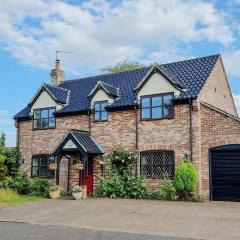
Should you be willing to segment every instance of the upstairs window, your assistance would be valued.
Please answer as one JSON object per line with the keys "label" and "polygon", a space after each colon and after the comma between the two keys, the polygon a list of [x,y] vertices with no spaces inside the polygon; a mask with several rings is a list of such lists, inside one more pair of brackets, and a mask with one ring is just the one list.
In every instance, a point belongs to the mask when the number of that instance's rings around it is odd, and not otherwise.
{"label": "upstairs window", "polygon": [[106,108],[108,104],[108,102],[106,101],[102,101],[100,102],[95,102],[94,105],[94,120],[97,121],[107,121],[108,119],[108,111],[107,113]]}
{"label": "upstairs window", "polygon": [[141,97],[141,119],[143,120],[160,119],[169,118],[173,118],[173,94],[169,93],[171,94],[162,94],[146,96]]}
{"label": "upstairs window", "polygon": [[50,178],[54,177],[54,171],[50,171],[48,167],[50,163],[54,163],[54,158],[52,156],[46,155],[37,155],[32,157],[32,177],[46,177]]}
{"label": "upstairs window", "polygon": [[55,116],[56,108],[44,108],[42,109],[38,109],[34,110],[34,125],[33,123],[34,129],[40,129],[55,128],[56,126],[56,120]]}

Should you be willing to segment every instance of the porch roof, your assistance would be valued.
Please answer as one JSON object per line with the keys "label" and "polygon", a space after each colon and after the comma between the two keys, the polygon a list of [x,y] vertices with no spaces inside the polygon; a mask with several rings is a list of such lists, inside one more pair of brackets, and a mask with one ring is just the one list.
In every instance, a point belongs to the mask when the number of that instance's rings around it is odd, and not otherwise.
{"label": "porch roof", "polygon": [[85,131],[75,130],[70,130],[69,132],[58,145],[55,150],[54,149],[53,155],[57,155],[58,154],[62,151],[69,148],[66,147],[68,142],[70,141],[74,144],[73,145],[71,148],[71,150],[75,150],[74,149],[78,150],[83,154],[103,154],[104,152],[103,148],[101,146],[96,140],[93,136],[91,136],[89,132]]}

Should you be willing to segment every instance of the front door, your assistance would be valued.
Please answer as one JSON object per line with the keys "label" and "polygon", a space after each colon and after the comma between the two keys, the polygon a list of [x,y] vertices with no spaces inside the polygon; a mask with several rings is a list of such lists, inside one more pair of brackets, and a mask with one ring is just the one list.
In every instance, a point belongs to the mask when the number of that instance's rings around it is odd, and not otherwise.
{"label": "front door", "polygon": [[87,191],[87,195],[90,196],[93,194],[93,157],[89,156],[88,159],[86,166],[86,181]]}

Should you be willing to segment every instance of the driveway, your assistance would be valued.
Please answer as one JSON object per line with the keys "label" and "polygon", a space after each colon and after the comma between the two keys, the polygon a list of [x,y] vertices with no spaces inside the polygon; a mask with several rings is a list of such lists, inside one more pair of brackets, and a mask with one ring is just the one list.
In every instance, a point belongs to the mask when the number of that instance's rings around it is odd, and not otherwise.
{"label": "driveway", "polygon": [[21,222],[44,225],[50,225],[66,227],[86,228],[87,229],[109,231],[123,232],[177,237],[201,239],[214,239],[218,240],[225,239],[229,240],[233,239],[240,240],[240,203],[220,202],[195,203],[181,202],[171,202],[144,200],[123,200],[101,199],[89,199],[80,201],[66,200],[47,200],[21,205],[14,207],[0,209],[0,221]]}

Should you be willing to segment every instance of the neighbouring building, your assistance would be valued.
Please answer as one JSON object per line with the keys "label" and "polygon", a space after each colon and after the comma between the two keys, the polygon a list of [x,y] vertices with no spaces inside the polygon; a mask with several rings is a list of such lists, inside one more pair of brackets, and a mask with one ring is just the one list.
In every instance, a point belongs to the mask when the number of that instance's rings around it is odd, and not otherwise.
{"label": "neighbouring building", "polygon": [[[56,66],[51,72],[51,84],[43,84],[26,107],[14,116],[16,122],[18,147],[22,157],[22,167],[31,178],[40,177],[48,179],[64,188],[80,184],[86,184],[89,196],[96,190],[98,183],[98,175],[105,174],[104,167],[100,161],[103,155],[111,152],[115,146],[120,144],[125,148],[137,152],[136,173],[145,176],[148,191],[157,191],[161,185],[163,174],[166,173],[171,177],[180,160],[192,161],[196,166],[199,176],[199,192],[215,200],[240,200],[240,121],[238,117],[220,54],[205,57],[159,65],[155,65],[134,70],[83,78],[75,80],[64,80],[64,73],[60,68],[60,62],[56,59]],[[57,171],[53,172],[48,169],[48,165],[53,162],[59,163]],[[82,171],[72,169],[72,164],[82,162],[84,167]]]}

